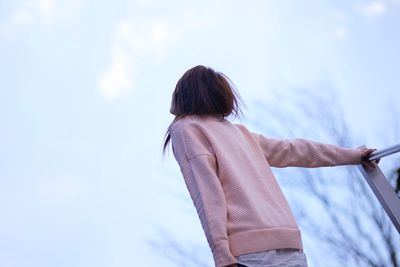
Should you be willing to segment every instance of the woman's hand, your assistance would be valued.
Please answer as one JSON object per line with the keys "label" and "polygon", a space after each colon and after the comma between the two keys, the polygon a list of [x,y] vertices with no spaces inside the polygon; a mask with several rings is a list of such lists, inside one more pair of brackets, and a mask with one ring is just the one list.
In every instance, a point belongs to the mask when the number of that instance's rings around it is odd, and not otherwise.
{"label": "woman's hand", "polygon": [[371,161],[368,161],[367,158],[371,153],[377,150],[377,149],[366,148],[362,148],[361,151],[361,163],[364,167],[373,169],[374,168],[376,167],[380,160],[380,159],[375,160]]}

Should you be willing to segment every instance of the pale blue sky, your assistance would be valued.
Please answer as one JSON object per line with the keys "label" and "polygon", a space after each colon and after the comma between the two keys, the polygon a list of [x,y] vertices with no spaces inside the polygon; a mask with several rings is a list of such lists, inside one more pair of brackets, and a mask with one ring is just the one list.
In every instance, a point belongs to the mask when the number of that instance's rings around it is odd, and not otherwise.
{"label": "pale blue sky", "polygon": [[170,97],[176,82],[186,69],[198,64],[208,65],[232,78],[248,107],[248,115],[254,110],[251,104],[254,99],[268,100],[272,90],[286,90],[288,94],[296,94],[295,87],[309,87],[328,82],[335,88],[349,120],[360,137],[360,143],[367,141],[375,147],[376,132],[389,128],[387,105],[396,106],[399,98],[400,42],[400,0],[372,1],[280,0],[260,1],[181,1],[141,0],[131,1],[49,0],[11,1],[0,0],[0,248],[0,266],[34,266],[172,266],[158,253],[148,248],[145,240],[157,237],[152,225],[157,222],[177,237],[206,245],[200,225],[191,208],[184,200],[190,201],[178,167],[172,155],[163,160],[160,153],[164,133],[173,117],[169,113]]}

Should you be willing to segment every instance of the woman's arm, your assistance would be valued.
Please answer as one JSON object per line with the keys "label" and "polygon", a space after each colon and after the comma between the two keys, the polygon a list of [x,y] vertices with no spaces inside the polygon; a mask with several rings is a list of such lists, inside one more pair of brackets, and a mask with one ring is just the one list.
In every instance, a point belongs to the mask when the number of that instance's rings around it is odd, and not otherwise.
{"label": "woman's arm", "polygon": [[320,143],[315,141],[303,139],[280,139],[270,138],[263,135],[254,133],[253,135],[259,144],[270,166],[277,167],[288,167],[292,166],[297,167],[319,167],[345,165],[361,164],[372,165],[363,158],[374,150],[361,148],[346,148],[328,144]]}
{"label": "woman's arm", "polygon": [[236,263],[236,260],[230,251],[227,230],[227,218],[228,214],[222,185],[217,174],[217,162],[213,152],[199,129],[190,125],[180,125],[180,127],[173,128],[171,135],[174,155],[179,165],[187,187],[196,209],[207,240],[210,247],[217,267],[228,266]]}

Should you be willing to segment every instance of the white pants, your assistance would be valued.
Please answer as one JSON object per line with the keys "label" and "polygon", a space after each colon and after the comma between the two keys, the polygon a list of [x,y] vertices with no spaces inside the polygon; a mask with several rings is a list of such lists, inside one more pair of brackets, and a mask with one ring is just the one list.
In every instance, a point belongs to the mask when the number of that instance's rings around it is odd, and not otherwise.
{"label": "white pants", "polygon": [[307,267],[307,263],[306,256],[302,250],[290,248],[285,248],[283,249],[277,249],[246,254],[241,255],[236,258],[239,264],[249,267],[276,267],[280,266],[285,267]]}

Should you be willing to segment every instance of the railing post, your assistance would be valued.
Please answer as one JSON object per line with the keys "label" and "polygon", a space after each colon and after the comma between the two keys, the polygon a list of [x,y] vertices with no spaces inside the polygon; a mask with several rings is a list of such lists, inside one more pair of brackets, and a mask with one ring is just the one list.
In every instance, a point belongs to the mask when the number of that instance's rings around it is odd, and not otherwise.
{"label": "railing post", "polygon": [[[400,200],[393,188],[378,166],[372,169],[364,167],[363,165],[359,165],[359,169],[369,185],[382,206],[394,225],[400,234]],[[373,152],[369,157],[368,160],[373,160],[381,158],[395,153],[400,152],[400,144],[384,149]]]}

